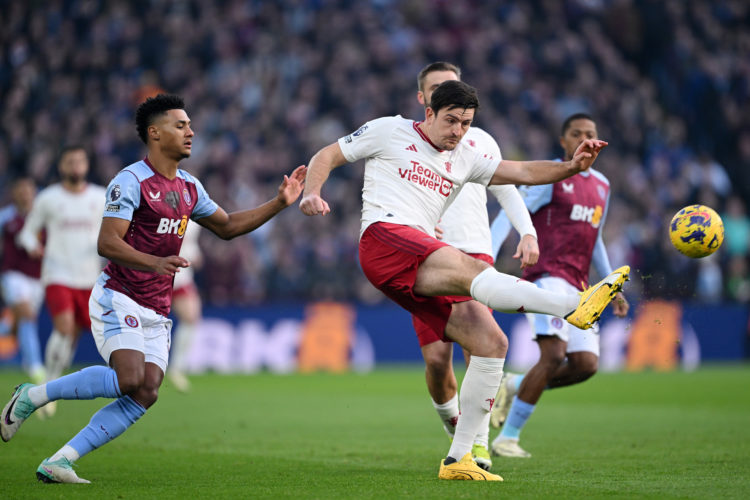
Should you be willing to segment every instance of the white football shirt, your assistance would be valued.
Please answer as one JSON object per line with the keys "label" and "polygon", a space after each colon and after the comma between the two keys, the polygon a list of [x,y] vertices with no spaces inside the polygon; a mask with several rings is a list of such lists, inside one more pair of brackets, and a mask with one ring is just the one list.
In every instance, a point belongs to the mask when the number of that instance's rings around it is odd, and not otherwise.
{"label": "white football shirt", "polygon": [[[486,190],[489,189],[507,211],[517,215],[513,220],[514,226],[520,235],[529,234],[536,235],[531,218],[516,187],[512,185],[499,185],[486,187],[471,183],[464,186],[453,202],[446,210],[439,223],[443,231],[443,241],[466,253],[494,255],[492,251],[492,241],[486,204],[487,200]],[[476,127],[471,127],[461,142],[474,149],[489,154],[498,164],[502,159],[501,151],[495,140],[485,131]]]}
{"label": "white football shirt", "polygon": [[337,140],[348,163],[366,158],[364,181],[362,196],[363,204],[360,236],[370,224],[380,221],[406,225],[434,236],[434,229],[446,206],[452,202],[461,186],[470,181],[487,186],[496,170],[498,161],[489,154],[472,149],[461,141],[453,151],[440,150],[430,142],[426,135],[418,127],[418,123],[399,116],[381,118],[368,122],[353,133]]}
{"label": "white football shirt", "polygon": [[56,284],[79,289],[91,289],[103,267],[103,261],[98,255],[97,242],[105,200],[105,188],[94,184],[87,184],[84,190],[78,193],[69,192],[59,184],[54,184],[40,192],[34,202],[33,207],[26,219],[23,229],[17,238],[19,243],[29,251],[40,248],[39,235],[42,230],[46,230],[41,280],[44,285]]}
{"label": "white football shirt", "polygon": [[201,226],[189,219],[185,232],[179,255],[188,260],[191,264],[189,267],[180,269],[175,275],[173,287],[175,290],[188,285],[194,282],[194,266],[202,257],[199,243],[199,237]]}

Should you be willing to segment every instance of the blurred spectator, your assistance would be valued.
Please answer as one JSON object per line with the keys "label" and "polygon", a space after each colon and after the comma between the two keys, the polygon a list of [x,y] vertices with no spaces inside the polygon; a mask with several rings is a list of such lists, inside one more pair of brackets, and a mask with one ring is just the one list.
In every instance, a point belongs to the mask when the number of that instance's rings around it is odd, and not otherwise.
{"label": "blurred spectator", "polygon": [[[134,107],[141,98],[161,88],[185,96],[196,132],[193,157],[184,165],[202,178],[218,202],[229,209],[254,197],[268,197],[280,175],[307,161],[318,148],[354,130],[370,118],[402,112],[418,120],[424,114],[409,96],[417,87],[408,77],[429,62],[446,59],[463,67],[465,81],[477,87],[482,103],[478,124],[495,136],[506,159],[548,158],[556,155],[555,132],[560,121],[575,111],[594,115],[611,145],[596,163],[614,185],[607,235],[619,262],[624,257],[634,268],[632,288],[651,296],[694,297],[699,264],[680,257],[667,243],[665,223],[683,205],[702,201],[721,211],[731,188],[746,206],[750,197],[750,6],[746,0],[592,0],[479,2],[475,0],[442,1],[258,0],[135,0],[128,2],[54,0],[50,2],[3,2],[0,14],[0,181],[24,172],[43,185],[53,180],[53,153],[66,143],[85,143],[93,151],[93,182],[109,179],[129,159],[145,152],[132,131]],[[382,300],[358,270],[356,245],[362,169],[335,170],[326,193],[338,210],[318,223],[303,225],[292,211],[259,233],[215,248],[207,243],[206,265],[198,277],[208,303],[248,303],[276,299],[345,298],[370,302]],[[726,253],[740,252],[738,238],[728,228]],[[721,259],[722,272],[729,278],[732,259]],[[7,201],[7,181],[0,194]]]}
{"label": "blurred spectator", "polygon": [[746,206],[742,199],[737,196],[731,196],[727,202],[726,207],[726,211],[722,215],[722,219],[725,231],[725,246],[724,251],[730,259],[736,257],[740,257],[747,258],[750,254],[750,218],[746,210]]}

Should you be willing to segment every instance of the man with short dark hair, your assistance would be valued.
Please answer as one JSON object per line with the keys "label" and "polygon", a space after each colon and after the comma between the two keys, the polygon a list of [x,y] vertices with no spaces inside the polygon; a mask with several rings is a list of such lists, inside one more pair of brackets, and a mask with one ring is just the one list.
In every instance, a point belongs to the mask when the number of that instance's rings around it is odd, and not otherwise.
{"label": "man with short dark hair", "polygon": [[[492,243],[487,208],[487,191],[489,190],[509,216],[514,228],[522,235],[515,256],[520,259],[522,268],[532,265],[537,261],[539,253],[534,226],[522,198],[514,185],[485,186],[467,182],[441,217],[442,241],[480,260],[493,264]],[[426,381],[433,405],[443,424],[445,430],[452,440],[460,413],[457,381],[454,373],[452,360],[453,344],[439,331],[433,330],[415,314],[412,319],[424,360]],[[417,98],[422,105],[428,106],[433,93],[440,84],[449,80],[460,80],[461,70],[456,65],[446,62],[434,62],[424,67],[419,73]],[[473,125],[468,129],[461,143],[489,155],[499,162],[502,157],[498,144],[488,133]],[[489,447],[489,413],[474,440],[472,454],[476,463],[485,470],[490,470],[492,463]],[[451,314],[461,315],[464,309],[475,307],[467,303],[472,297],[450,297],[453,301]],[[465,361],[469,364],[470,354],[464,350]]]}
{"label": "man with short dark hair", "polygon": [[[499,385],[507,349],[507,339],[482,304],[500,311],[531,311],[557,314],[585,328],[592,325],[628,277],[629,268],[620,268],[582,295],[554,293],[539,289],[532,284],[498,272],[487,263],[474,258],[435,238],[434,229],[442,213],[465,183],[494,184],[542,184],[561,180],[588,168],[607,142],[589,139],[581,144],[569,162],[537,161],[523,162],[494,159],[483,151],[472,150],[461,142],[480,104],[474,88],[462,82],[450,80],[440,84],[433,93],[423,122],[414,122],[398,116],[381,118],[368,122],[353,133],[318,151],[311,159],[300,210],[307,215],[326,215],[331,209],[319,193],[332,168],[366,158],[360,245],[360,262],[367,278],[386,295],[429,326],[469,351],[472,357],[460,391],[461,413],[447,457],[441,463],[438,478],[502,481],[501,477],[481,469],[472,459],[471,448],[476,433],[491,408]],[[460,315],[452,314],[451,295],[472,296],[476,301]]]}
{"label": "man with short dark hair", "polygon": [[[524,269],[523,278],[546,290],[562,292],[575,292],[581,290],[589,280],[589,270],[593,264],[599,275],[606,277],[612,270],[601,234],[608,208],[610,186],[608,179],[600,172],[591,168],[560,182],[523,188],[525,202],[539,231],[541,257],[536,267]],[[494,455],[509,457],[527,458],[532,455],[518,445],[519,436],[545,389],[567,386],[583,382],[595,374],[598,368],[599,340],[597,329],[585,330],[576,327],[553,315],[528,314],[540,352],[540,360],[524,375],[506,373],[492,412],[491,422],[494,427],[502,426],[502,430],[493,442],[491,448]],[[569,160],[583,141],[598,139],[597,125],[591,116],[578,112],[564,121],[559,142],[564,152],[564,160]],[[492,223],[493,255],[496,255],[509,230],[509,220],[502,211]],[[629,306],[623,294],[618,293],[613,303],[613,313],[622,318],[627,314]]]}
{"label": "man with short dark hair", "polygon": [[118,436],[139,419],[156,401],[167,365],[172,322],[168,319],[175,273],[191,264],[179,254],[189,218],[223,238],[230,239],[256,229],[297,199],[302,190],[306,167],[299,166],[289,177],[285,175],[275,198],[256,208],[228,214],[210,198],[199,181],[187,172],[178,168],[180,161],[190,156],[194,134],[182,98],[161,94],[142,103],[136,113],[137,130],[148,150],[147,157],[121,170],[109,184],[98,242],[99,253],[110,261],[100,275],[89,300],[93,334],[98,350],[109,366],[92,366],[43,385],[23,384],[17,387],[10,402],[3,409],[0,425],[3,440],[8,441],[31,413],[48,402],[59,399],[90,399],[107,396],[116,400],[97,412],[88,425],[51,457],[44,460],[37,470],[37,477],[44,482],[82,483],[87,481],[78,477],[71,466],[77,459]]}
{"label": "man with short dark hair", "polygon": [[[45,288],[45,300],[52,319],[53,327],[45,348],[45,368],[47,381],[59,378],[71,364],[82,331],[90,329],[88,301],[93,286],[102,268],[102,260],[97,253],[97,238],[100,227],[105,188],[87,181],[90,165],[86,150],[80,145],[68,145],[61,152],[58,166],[60,182],[47,187],[38,194],[21,232],[18,236],[18,242],[33,256],[42,258],[42,270],[41,281]],[[56,403],[52,402],[41,410],[40,414],[50,416],[55,413]],[[44,230],[46,245],[41,244],[41,235]]]}

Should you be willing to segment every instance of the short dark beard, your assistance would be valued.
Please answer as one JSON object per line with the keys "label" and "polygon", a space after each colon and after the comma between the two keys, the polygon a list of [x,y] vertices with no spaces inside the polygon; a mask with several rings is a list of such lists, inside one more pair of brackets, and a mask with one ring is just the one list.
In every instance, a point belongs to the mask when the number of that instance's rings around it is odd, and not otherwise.
{"label": "short dark beard", "polygon": [[62,180],[70,184],[77,185],[84,183],[86,179],[86,176],[81,176],[66,174],[67,175],[62,175]]}

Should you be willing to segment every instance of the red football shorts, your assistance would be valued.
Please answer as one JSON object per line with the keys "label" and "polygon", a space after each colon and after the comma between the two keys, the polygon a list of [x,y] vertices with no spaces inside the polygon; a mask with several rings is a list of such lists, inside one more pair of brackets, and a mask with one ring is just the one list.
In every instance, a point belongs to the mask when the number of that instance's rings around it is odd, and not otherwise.
{"label": "red football shorts", "polygon": [[196,295],[199,293],[197,288],[194,283],[190,282],[178,288],[175,288],[172,295],[173,299],[178,298],[184,296]]}
{"label": "red football shorts", "polygon": [[61,313],[69,311],[73,311],[75,323],[82,328],[90,329],[91,325],[88,304],[91,293],[91,289],[76,289],[67,287],[62,285],[50,284],[45,288],[45,297],[47,306],[52,317],[56,316]]}
{"label": "red football shorts", "polygon": [[[424,296],[415,294],[413,290],[419,265],[435,250],[449,245],[416,229],[407,226],[383,222],[372,224],[366,229],[359,242],[360,263],[365,275],[372,284],[392,300],[411,313],[416,327],[417,321],[424,326],[419,328],[431,332],[440,332],[439,339],[444,340],[444,331],[454,302],[472,300],[472,297],[456,297]],[[420,345],[425,345],[419,337]]]}
{"label": "red football shorts", "polygon": [[[423,321],[417,315],[412,315],[412,322],[418,338],[420,347],[430,344],[437,341],[452,342],[451,340],[445,337],[445,324],[442,325],[442,329],[436,330]],[[443,298],[448,300],[451,304],[473,300],[473,297],[463,296],[447,296]],[[488,263],[494,266],[494,260],[490,255],[484,254],[474,253],[469,255],[477,259]]]}

